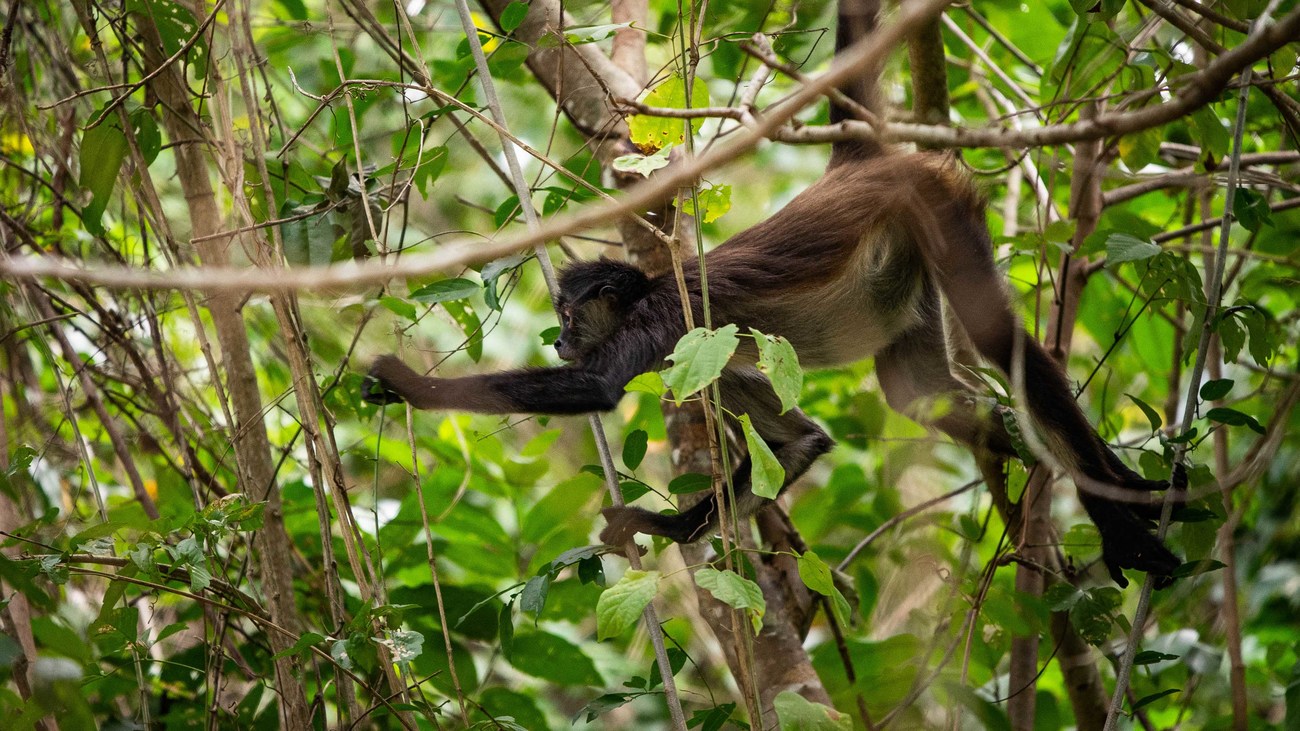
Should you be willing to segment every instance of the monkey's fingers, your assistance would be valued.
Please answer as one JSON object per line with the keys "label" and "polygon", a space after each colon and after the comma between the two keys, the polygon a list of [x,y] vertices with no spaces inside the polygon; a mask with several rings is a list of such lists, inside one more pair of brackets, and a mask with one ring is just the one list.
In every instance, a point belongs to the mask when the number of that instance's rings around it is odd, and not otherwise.
{"label": "monkey's fingers", "polygon": [[1155,583],[1155,588],[1162,589],[1172,585],[1174,580],[1171,573],[1183,563],[1154,536],[1144,530],[1138,530],[1121,537],[1103,535],[1102,558],[1109,571],[1111,578],[1121,587],[1127,587],[1128,582],[1123,575],[1122,569],[1129,568],[1150,573]]}
{"label": "monkey's fingers", "polygon": [[361,386],[362,399],[371,404],[384,405],[403,402],[400,396],[387,387],[380,379],[372,375],[367,375],[363,380]]}

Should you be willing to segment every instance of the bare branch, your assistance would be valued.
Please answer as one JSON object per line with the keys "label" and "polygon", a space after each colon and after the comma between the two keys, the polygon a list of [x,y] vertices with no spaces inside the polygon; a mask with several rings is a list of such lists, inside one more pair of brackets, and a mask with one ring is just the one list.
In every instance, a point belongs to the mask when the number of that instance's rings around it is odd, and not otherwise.
{"label": "bare branch", "polygon": [[845,51],[825,73],[813,79],[791,97],[788,103],[758,119],[754,127],[684,165],[664,169],[654,180],[633,187],[626,197],[556,218],[543,227],[488,243],[460,239],[435,252],[408,255],[394,265],[375,261],[322,267],[249,269],[236,267],[180,268],[166,273],[130,267],[83,268],[74,263],[49,257],[9,257],[0,259],[0,273],[17,278],[51,277],[112,287],[151,289],[191,289],[212,292],[274,292],[339,288],[360,289],[400,278],[420,276],[499,258],[565,235],[576,233],[646,208],[683,185],[687,185],[706,172],[735,160],[863,64],[878,63],[920,22],[942,11],[948,0],[927,0],[909,5],[895,21]]}

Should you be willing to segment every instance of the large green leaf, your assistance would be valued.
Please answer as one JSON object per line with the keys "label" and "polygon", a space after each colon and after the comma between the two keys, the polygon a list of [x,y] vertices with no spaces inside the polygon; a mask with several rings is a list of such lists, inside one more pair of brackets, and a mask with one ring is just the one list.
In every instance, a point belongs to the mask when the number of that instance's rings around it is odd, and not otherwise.
{"label": "large green leaf", "polygon": [[734,353],[739,342],[737,336],[738,328],[734,323],[715,330],[696,328],[683,336],[667,359],[673,362],[672,366],[662,371],[663,382],[672,392],[674,401],[679,405],[692,395],[715,381],[720,375]]}
{"label": "large green leaf", "polygon": [[[679,119],[634,114],[628,121],[632,141],[645,152],[653,152],[671,145],[679,145],[685,142],[684,121]],[[674,75],[657,86],[640,101],[648,106],[679,109],[688,108],[684,81],[681,76]],[[690,108],[708,107],[709,99],[707,87],[703,81],[696,79],[692,86]],[[704,120],[696,119],[691,122],[692,134],[698,131]]]}
{"label": "large green leaf", "polygon": [[629,569],[619,581],[602,592],[596,608],[597,636],[602,640],[623,634],[636,625],[644,610],[656,594],[660,575],[657,571],[644,571]]}

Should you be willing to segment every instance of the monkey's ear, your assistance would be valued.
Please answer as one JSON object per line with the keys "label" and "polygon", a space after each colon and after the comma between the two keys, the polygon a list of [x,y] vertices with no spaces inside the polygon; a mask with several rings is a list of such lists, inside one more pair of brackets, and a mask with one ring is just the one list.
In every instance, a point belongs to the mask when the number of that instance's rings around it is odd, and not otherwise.
{"label": "monkey's ear", "polygon": [[620,294],[617,288],[612,285],[603,285],[599,291],[598,298],[616,301],[620,301]]}

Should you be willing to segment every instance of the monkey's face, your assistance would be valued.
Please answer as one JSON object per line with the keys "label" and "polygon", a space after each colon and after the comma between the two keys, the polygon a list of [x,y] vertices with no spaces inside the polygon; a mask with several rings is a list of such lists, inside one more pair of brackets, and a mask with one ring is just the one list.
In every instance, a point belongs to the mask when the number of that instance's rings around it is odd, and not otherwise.
{"label": "monkey's face", "polygon": [[613,296],[598,296],[576,303],[562,302],[559,310],[561,322],[561,332],[554,344],[560,358],[569,362],[582,360],[615,331],[624,317]]}

